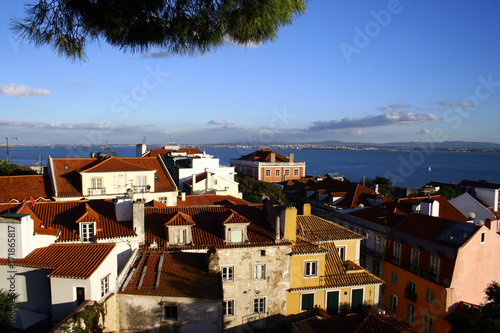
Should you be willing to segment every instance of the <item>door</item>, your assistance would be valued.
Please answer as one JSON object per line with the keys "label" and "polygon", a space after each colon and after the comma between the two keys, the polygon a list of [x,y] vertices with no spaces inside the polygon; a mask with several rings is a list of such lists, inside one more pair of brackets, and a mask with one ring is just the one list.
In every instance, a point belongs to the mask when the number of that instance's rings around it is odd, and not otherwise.
{"label": "door", "polygon": [[77,300],[77,305],[79,305],[85,301],[85,289],[82,287],[78,287],[76,288]]}
{"label": "door", "polygon": [[334,315],[338,314],[339,308],[339,291],[329,291],[331,292],[327,292],[327,301],[326,310],[329,315]]}
{"label": "door", "polygon": [[363,289],[354,289],[356,290],[352,290],[352,297],[351,306],[352,312],[357,313],[361,313],[363,308]]}

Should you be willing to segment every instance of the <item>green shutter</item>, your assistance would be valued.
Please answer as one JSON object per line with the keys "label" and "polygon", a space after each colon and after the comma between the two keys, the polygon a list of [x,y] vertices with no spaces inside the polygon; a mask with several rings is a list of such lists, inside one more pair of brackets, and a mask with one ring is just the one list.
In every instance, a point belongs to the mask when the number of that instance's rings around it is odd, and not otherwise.
{"label": "green shutter", "polygon": [[352,290],[352,302],[351,306],[352,312],[357,313],[361,313],[363,308],[363,289],[354,289],[356,290]]}
{"label": "green shutter", "polygon": [[301,311],[309,310],[314,308],[314,294],[302,294],[302,300]]}
{"label": "green shutter", "polygon": [[326,310],[328,314],[333,315],[334,315],[338,314],[339,308],[339,291],[335,291],[331,292],[327,292],[327,306]]}

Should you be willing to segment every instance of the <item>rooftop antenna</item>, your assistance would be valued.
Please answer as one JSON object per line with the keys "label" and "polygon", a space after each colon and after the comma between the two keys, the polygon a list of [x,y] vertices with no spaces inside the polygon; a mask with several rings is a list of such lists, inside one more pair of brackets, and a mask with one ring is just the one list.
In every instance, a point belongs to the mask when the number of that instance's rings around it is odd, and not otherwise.
{"label": "rooftop antenna", "polygon": [[9,139],[12,139],[17,140],[17,136],[15,137],[3,137],[6,141],[6,148],[7,152],[6,157],[7,163],[8,165],[10,161],[9,154]]}

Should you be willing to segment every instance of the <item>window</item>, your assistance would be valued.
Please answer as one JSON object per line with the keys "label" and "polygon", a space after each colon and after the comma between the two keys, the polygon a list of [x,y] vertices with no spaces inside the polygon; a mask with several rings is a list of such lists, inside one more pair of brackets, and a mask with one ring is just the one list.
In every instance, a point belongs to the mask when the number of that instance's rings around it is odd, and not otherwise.
{"label": "window", "polygon": [[428,333],[432,333],[433,331],[434,318],[426,313],[424,311],[424,313],[423,332]]}
{"label": "window", "polygon": [[343,263],[344,261],[345,263],[346,257],[346,247],[344,246],[341,246],[337,247],[338,252],[340,257]]}
{"label": "window", "polygon": [[299,176],[299,169],[294,169],[294,176]]}
{"label": "window", "polygon": [[486,232],[482,232],[481,235],[481,244],[484,243],[485,243]]}
{"label": "window", "polygon": [[266,169],[265,171],[265,175],[266,177],[270,177],[271,175],[271,170],[270,169]]}
{"label": "window", "polygon": [[397,303],[398,297],[395,295],[391,293],[389,295],[389,308],[393,313],[397,313]]}
{"label": "window", "polygon": [[233,316],[234,314],[234,300],[226,300],[224,301],[223,302],[223,315],[226,316]]}
{"label": "window", "polygon": [[377,260],[373,259],[373,274],[377,276],[381,275],[380,274],[380,262]]}
{"label": "window", "polygon": [[314,295],[313,293],[310,293],[306,294],[302,294],[301,297],[301,311],[306,311],[314,308]]}
{"label": "window", "polygon": [[265,298],[263,297],[259,298],[255,298],[253,301],[253,313],[264,313],[265,311]]}
{"label": "window", "polygon": [[391,271],[391,273],[390,282],[395,285],[397,285],[398,275],[396,272]]}
{"label": "window", "polygon": [[228,266],[226,267],[222,267],[222,278],[223,282],[233,282],[234,280],[234,267],[232,266]]}
{"label": "window", "polygon": [[232,243],[241,243],[243,240],[243,228],[230,228],[229,231],[229,241]]}
{"label": "window", "polygon": [[173,232],[173,243],[176,244],[185,244],[186,242],[186,229],[174,229]]}
{"label": "window", "polygon": [[92,242],[94,237],[94,223],[92,222],[88,223],[81,223],[81,236],[82,242]]}
{"label": "window", "polygon": [[431,256],[430,270],[433,275],[433,280],[437,281],[439,277],[439,263],[440,259],[439,258],[435,256]]}
{"label": "window", "polygon": [[145,192],[146,188],[146,176],[137,176],[137,182],[138,192]]}
{"label": "window", "polygon": [[434,304],[434,291],[430,289],[426,288],[426,293],[425,298],[426,302],[431,303],[429,304]]}
{"label": "window", "polygon": [[375,250],[378,251],[379,249],[379,247],[381,243],[381,238],[380,236],[375,234],[374,241]]}
{"label": "window", "polygon": [[363,253],[361,253],[360,256],[360,265],[361,267],[365,267],[366,265],[366,255]]}
{"label": "window", "polygon": [[91,178],[91,181],[92,189],[101,189],[102,187],[102,178]]}
{"label": "window", "polygon": [[290,175],[290,170],[289,169],[285,169],[284,172],[284,176],[286,177]]}
{"label": "window", "polygon": [[393,262],[398,265],[400,264],[401,248],[401,244],[396,242],[394,243],[393,254]]}
{"label": "window", "polygon": [[163,306],[163,319],[170,320],[177,320],[178,318],[178,306],[174,304],[175,305],[167,305]]}
{"label": "window", "polygon": [[278,177],[280,176],[280,169],[276,169],[275,172],[275,176]]}
{"label": "window", "polygon": [[408,323],[413,324],[415,323],[415,308],[413,305],[409,304],[407,304],[406,313],[406,320]]}
{"label": "window", "polygon": [[317,260],[314,260],[310,261],[305,261],[304,264],[304,277],[316,277],[318,273],[318,262]]}
{"label": "window", "polygon": [[262,280],[266,278],[266,265],[264,264],[257,264],[259,265],[254,265],[254,272],[253,276],[255,280]]}
{"label": "window", "polygon": [[101,280],[101,297],[103,297],[109,293],[109,275],[102,279]]}
{"label": "window", "polygon": [[405,297],[411,301],[416,302],[417,298],[416,289],[416,283],[413,281],[409,279],[408,278],[407,286],[405,290]]}
{"label": "window", "polygon": [[418,268],[419,264],[419,257],[420,251],[414,248],[412,248],[411,251],[411,264],[413,267],[414,268]]}
{"label": "window", "polygon": [[261,250],[260,253],[261,251],[261,256],[266,256],[266,250]]}

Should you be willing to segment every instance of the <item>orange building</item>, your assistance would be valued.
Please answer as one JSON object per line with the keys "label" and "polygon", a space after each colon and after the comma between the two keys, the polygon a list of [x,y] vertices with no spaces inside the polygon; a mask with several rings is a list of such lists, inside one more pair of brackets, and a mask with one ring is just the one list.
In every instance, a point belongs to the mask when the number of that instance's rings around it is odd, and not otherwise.
{"label": "orange building", "polygon": [[485,296],[484,291],[489,283],[500,278],[500,264],[490,256],[500,251],[500,238],[490,220],[482,225],[464,222],[460,222],[414,213],[403,221],[392,230],[390,243],[384,265],[384,278],[386,282],[384,294],[384,305],[391,311],[400,315],[419,332],[446,332],[451,328],[445,317],[458,306],[460,301],[476,304],[484,303]]}
{"label": "orange building", "polygon": [[283,156],[274,152],[270,149],[262,149],[236,159],[230,159],[230,165],[234,167],[237,172],[255,179],[268,182],[280,182],[292,179],[299,179],[305,176],[305,162],[299,162],[294,160],[294,153],[289,153],[288,157]]}

